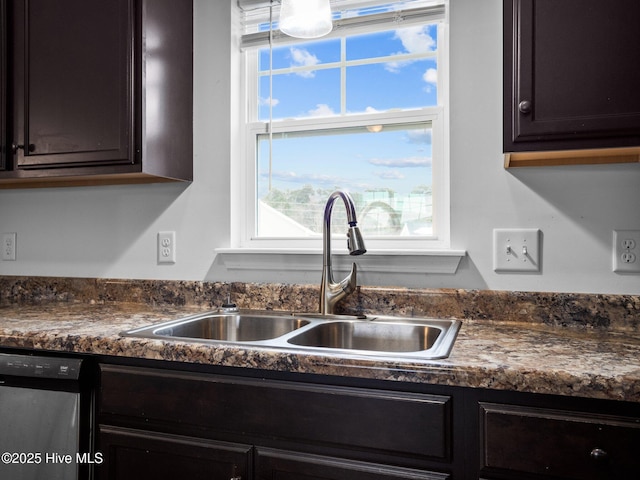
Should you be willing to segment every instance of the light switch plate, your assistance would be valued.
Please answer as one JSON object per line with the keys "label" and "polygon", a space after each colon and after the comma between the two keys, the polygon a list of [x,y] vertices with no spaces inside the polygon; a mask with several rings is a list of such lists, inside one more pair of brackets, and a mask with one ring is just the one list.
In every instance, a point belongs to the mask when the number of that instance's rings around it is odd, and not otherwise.
{"label": "light switch plate", "polygon": [[504,229],[500,228],[493,231],[493,244],[494,252],[493,261],[494,271],[499,272],[540,272],[541,268],[541,233],[539,229],[527,228],[529,229]]}

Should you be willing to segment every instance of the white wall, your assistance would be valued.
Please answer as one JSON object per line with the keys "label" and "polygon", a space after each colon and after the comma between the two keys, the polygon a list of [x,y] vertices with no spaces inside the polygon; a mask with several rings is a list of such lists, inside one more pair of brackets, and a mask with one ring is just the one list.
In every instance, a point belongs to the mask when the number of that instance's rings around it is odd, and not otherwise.
{"label": "white wall", "polygon": [[[504,171],[502,164],[501,146],[502,68],[501,0],[451,0],[451,189],[452,247],[468,251],[455,275],[367,275],[366,269],[359,278],[362,285],[404,285],[414,287],[437,287],[602,293],[640,293],[640,275],[621,275],[611,272],[612,229],[640,229],[640,165],[553,167]],[[194,142],[195,180],[191,185],[178,184],[0,191],[0,232],[18,232],[17,262],[0,261],[1,275],[24,275],[197,280],[229,280],[319,283],[320,269],[307,271],[227,271],[214,248],[230,246],[230,159],[232,155],[231,100],[232,76],[230,72],[231,5],[234,1],[195,0],[195,71]],[[543,270],[541,274],[495,274],[492,269],[492,229],[498,227],[537,227],[543,231]],[[162,230],[177,231],[177,264],[171,265],[156,264],[156,233]]]}

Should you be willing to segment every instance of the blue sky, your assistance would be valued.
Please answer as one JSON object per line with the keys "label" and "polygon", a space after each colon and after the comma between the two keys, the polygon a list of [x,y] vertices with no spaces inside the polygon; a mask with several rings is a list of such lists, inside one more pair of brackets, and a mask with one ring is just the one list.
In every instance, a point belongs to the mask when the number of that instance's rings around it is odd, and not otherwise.
{"label": "blue sky", "polygon": [[[341,187],[353,192],[389,187],[399,193],[407,194],[417,186],[431,183],[431,141],[430,132],[422,127],[409,130],[391,130],[372,133],[364,129],[356,133],[327,136],[317,136],[299,137],[283,139],[274,134],[272,183],[274,187],[285,190],[299,188],[306,184],[311,184],[320,188]],[[261,145],[259,170],[262,181],[267,182],[268,162],[268,143],[266,135]],[[263,184],[259,194],[266,194]]]}
{"label": "blue sky", "polygon": [[[274,121],[281,119],[355,114],[393,109],[411,109],[437,105],[437,64],[431,53],[437,46],[436,24],[423,27],[413,27],[353,37],[345,40],[346,68],[345,111],[341,111],[341,42],[339,38],[273,48],[273,98],[271,102]],[[431,183],[431,131],[424,126],[399,130],[386,128],[376,134],[363,129],[345,134],[331,135],[296,136],[284,139],[274,134],[271,178],[274,188],[295,190],[308,183],[320,188],[342,187],[352,191],[390,187],[400,194],[407,194],[417,186]],[[260,121],[269,119],[269,77],[265,74],[260,81]],[[261,142],[259,170],[262,181],[268,173],[268,142]],[[269,71],[269,56],[266,48],[260,54],[260,71]],[[376,63],[350,66],[347,62],[376,57]],[[404,56],[424,53],[429,58],[387,58],[399,55]],[[260,195],[265,193],[265,183],[259,183]],[[278,69],[294,69],[283,73]]]}

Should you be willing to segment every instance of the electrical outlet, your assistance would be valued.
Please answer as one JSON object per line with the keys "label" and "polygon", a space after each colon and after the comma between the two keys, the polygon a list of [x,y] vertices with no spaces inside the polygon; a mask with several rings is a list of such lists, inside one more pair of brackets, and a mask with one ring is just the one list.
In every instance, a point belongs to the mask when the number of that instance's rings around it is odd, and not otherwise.
{"label": "electrical outlet", "polygon": [[640,273],[640,230],[613,230],[613,271],[617,273]]}
{"label": "electrical outlet", "polygon": [[540,272],[540,267],[541,257],[540,238],[541,234],[539,229],[494,229],[494,271],[499,272]]}
{"label": "electrical outlet", "polygon": [[165,231],[163,232],[158,232],[157,239],[157,262],[160,264],[172,264],[176,262],[176,246],[175,231]]}
{"label": "electrical outlet", "polygon": [[16,261],[16,255],[17,233],[4,233],[2,240],[2,260],[7,261]]}

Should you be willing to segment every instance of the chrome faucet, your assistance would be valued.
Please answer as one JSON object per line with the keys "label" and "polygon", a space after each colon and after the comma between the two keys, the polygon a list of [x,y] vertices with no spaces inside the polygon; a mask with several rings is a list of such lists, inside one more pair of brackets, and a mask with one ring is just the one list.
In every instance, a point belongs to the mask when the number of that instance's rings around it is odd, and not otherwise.
{"label": "chrome faucet", "polygon": [[357,225],[356,214],[354,203],[349,194],[341,191],[335,191],[329,197],[325,207],[323,229],[323,264],[322,279],[320,289],[320,304],[319,309],[321,314],[333,314],[335,310],[335,305],[343,298],[355,290],[357,284],[356,277],[357,266],[354,262],[348,276],[338,283],[334,282],[333,278],[331,258],[331,217],[333,205],[338,198],[342,199],[346,209],[349,228],[347,235],[347,244],[350,255],[363,255],[366,251],[363,238]]}

